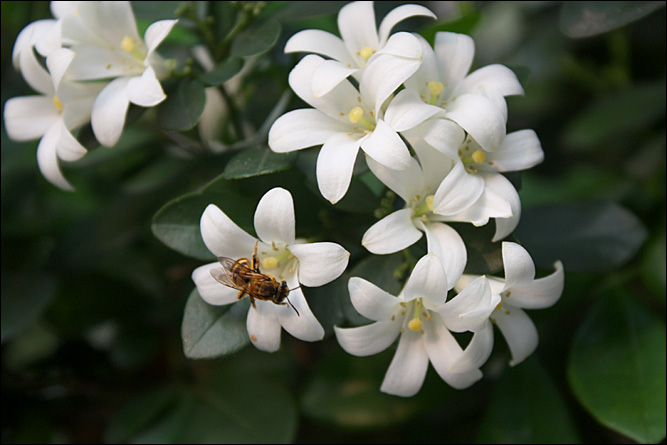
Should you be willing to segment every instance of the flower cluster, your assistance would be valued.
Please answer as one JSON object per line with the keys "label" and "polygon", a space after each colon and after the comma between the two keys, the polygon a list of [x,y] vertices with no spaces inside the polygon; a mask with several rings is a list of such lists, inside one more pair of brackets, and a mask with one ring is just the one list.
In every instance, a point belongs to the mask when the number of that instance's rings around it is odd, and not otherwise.
{"label": "flower cluster", "polygon": [[[437,32],[433,47],[420,35],[403,32],[389,34],[397,22],[416,15],[435,17],[427,8],[409,4],[392,10],[376,29],[372,2],[352,2],[340,10],[338,22],[341,38],[323,31],[307,30],[296,34],[287,42],[285,52],[308,52],[289,74],[289,85],[302,100],[312,107],[291,111],[278,118],[269,132],[270,149],[282,153],[321,145],[316,166],[317,183],[322,196],[334,204],[347,194],[360,148],[370,171],[403,201],[403,206],[369,227],[361,242],[372,254],[389,254],[408,248],[426,235],[427,253],[416,264],[402,291],[395,297],[362,278],[352,277],[348,284],[353,307],[375,323],[366,326],[334,329],[339,343],[349,353],[363,357],[387,349],[400,334],[399,345],[381,388],[383,392],[403,396],[412,396],[420,389],[430,361],[442,379],[455,388],[466,388],[482,377],[480,369],[491,353],[493,342],[493,323],[497,324],[510,346],[515,366],[534,351],[538,339],[535,327],[522,309],[547,308],[555,303],[563,291],[563,268],[559,261],[554,274],[535,280],[535,267],[527,250],[514,242],[502,242],[504,278],[464,275],[467,259],[465,242],[447,222],[465,222],[481,227],[494,218],[496,229],[493,242],[501,241],[513,232],[519,221],[521,207],[518,192],[502,172],[525,170],[541,162],[544,156],[538,137],[532,129],[506,133],[507,113],[506,96],[524,93],[515,73],[503,65],[490,65],[471,72],[475,44],[469,36],[450,32]],[[468,332],[474,334],[464,349],[451,333]]]}
{"label": "flower cluster", "polygon": [[18,69],[28,84],[41,95],[12,98],[6,102],[4,113],[5,123],[9,137],[19,141],[40,139],[37,151],[38,165],[45,178],[62,189],[71,190],[72,186],[64,177],[59,166],[59,160],[74,161],[85,155],[87,151],[71,132],[90,122],[96,138],[103,145],[111,147],[119,141],[125,122],[126,114],[130,103],[144,107],[156,106],[166,98],[159,80],[168,74],[168,64],[155,51],[175,24],[175,20],[158,21],[148,27],[142,40],[138,33],[134,15],[129,2],[51,2],[51,10],[55,18],[33,22],[21,31],[15,43],[12,56],[14,67]]}

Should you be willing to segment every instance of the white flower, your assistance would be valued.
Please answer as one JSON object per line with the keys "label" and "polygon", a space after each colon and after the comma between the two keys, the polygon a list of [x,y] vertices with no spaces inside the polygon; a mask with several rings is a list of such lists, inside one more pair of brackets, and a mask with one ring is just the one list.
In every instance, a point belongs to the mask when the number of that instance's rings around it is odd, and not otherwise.
{"label": "white flower", "polygon": [[[470,222],[481,224],[488,220],[489,215],[493,217],[507,217],[511,215],[511,206],[491,191],[482,192],[485,188],[482,179],[466,174],[461,162],[454,163],[451,159],[427,146],[424,142],[417,141],[413,146],[420,161],[412,159],[410,168],[401,171],[389,169],[369,159],[368,164],[375,176],[405,201],[405,207],[383,218],[368,229],[362,239],[362,244],[371,252],[377,254],[387,254],[396,252],[408,247],[418,241],[422,235],[422,231],[426,233],[428,251],[436,254],[444,264],[448,278],[455,282],[463,272],[466,262],[466,251],[462,240],[456,231],[443,223],[447,221]],[[463,131],[451,121],[449,136],[454,144],[458,144],[463,138]],[[434,204],[437,199],[441,204],[441,214],[434,213]]]}
{"label": "white flower", "polygon": [[317,162],[316,172],[318,185],[323,196],[331,202],[336,203],[345,195],[350,183],[353,169],[359,148],[379,163],[393,169],[405,169],[411,164],[411,158],[408,148],[397,133],[413,127],[440,111],[437,107],[427,105],[419,100],[407,99],[400,93],[389,102],[385,112],[406,115],[405,119],[392,126],[385,122],[383,104],[405,80],[420,67],[421,48],[415,36],[407,33],[397,33],[390,39],[414,50],[412,59],[387,54],[377,55],[364,70],[358,91],[347,78],[322,97],[313,96],[311,85],[314,71],[326,61],[317,55],[309,55],[303,58],[291,72],[289,78],[290,85],[299,97],[314,108],[295,110],[287,113],[276,120],[269,133],[269,146],[275,152],[287,152],[323,144]]}
{"label": "white flower", "polygon": [[428,254],[419,260],[400,295],[395,297],[367,281],[357,277],[351,278],[348,285],[352,303],[359,313],[376,322],[369,325],[351,328],[335,328],[335,333],[342,348],[351,354],[364,357],[386,350],[400,334],[398,347],[381,386],[381,392],[407,397],[416,394],[421,387],[430,361],[442,379],[455,388],[462,389],[471,385],[482,377],[480,370],[474,367],[452,369],[452,365],[459,362],[464,353],[451,332],[477,331],[498,302],[492,296],[485,278],[479,278],[471,288],[478,292],[465,291],[446,303],[447,290],[451,288],[439,259],[434,254]]}
{"label": "white flower", "polygon": [[[352,74],[357,80],[361,80],[361,73],[372,55],[384,49],[387,44],[391,30],[396,24],[410,17],[417,16],[424,16],[437,18],[429,9],[416,5],[403,5],[391,10],[382,21],[378,30],[372,1],[359,1],[350,3],[343,7],[338,14],[338,26],[342,39],[330,33],[320,30],[306,30],[298,32],[287,41],[285,48],[285,53],[298,52],[316,53],[332,59],[318,67],[314,74],[313,93],[316,97],[327,93],[341,81]],[[395,54],[401,54],[401,47],[386,50]]]}
{"label": "white flower", "polygon": [[[536,327],[523,309],[542,309],[550,307],[556,303],[562,294],[564,286],[564,274],[562,262],[558,261],[554,264],[555,272],[543,278],[535,279],[535,266],[528,252],[520,245],[510,242],[502,242],[502,254],[505,273],[505,278],[488,277],[493,295],[501,299],[498,305],[484,325],[475,335],[463,358],[455,366],[465,368],[478,361],[474,357],[488,357],[493,345],[493,330],[492,323],[498,326],[509,346],[512,357],[509,365],[514,366],[520,363],[533,353],[538,344],[538,335]],[[478,278],[471,275],[463,275],[454,289],[463,289]]]}
{"label": "white flower", "polygon": [[[323,285],[340,276],[347,266],[349,253],[338,244],[328,242],[310,243],[295,238],[294,204],[291,194],[283,188],[275,188],[264,194],[257,207],[254,218],[254,226],[259,238],[258,251],[262,272],[271,274],[279,281],[285,280],[291,291],[288,298],[296,311],[287,305],[277,305],[270,301],[255,300],[256,307],[250,307],[247,322],[248,333],[256,348],[270,352],[276,351],[280,345],[281,327],[295,337],[305,341],[317,341],[323,338],[324,330],[309,308],[300,285],[315,287]],[[201,218],[201,232],[204,241],[209,250],[217,256],[235,259],[242,258],[251,258],[257,239],[245,232],[232,221],[216,205],[208,205]],[[224,305],[237,302],[238,291],[217,282],[211,274],[211,269],[220,265],[216,262],[199,267],[193,272],[192,277],[202,298],[209,304]]]}
{"label": "white flower", "polygon": [[[16,63],[27,83],[42,95],[11,98],[5,103],[4,116],[5,124],[9,138],[19,141],[27,141],[41,138],[37,150],[38,165],[45,178],[55,185],[65,190],[73,190],[72,186],[63,176],[59,166],[59,159],[66,161],[74,161],[80,159],[87,151],[70,132],[89,122],[94,100],[105,84],[97,82],[77,83],[52,78],[47,70],[38,62],[32,47],[37,44],[37,40],[18,38],[14,51]],[[33,28],[27,32],[34,37],[33,31],[38,28]],[[53,59],[47,58],[47,64]],[[67,53],[61,53],[67,58]],[[49,29],[52,23],[48,23]]]}
{"label": "white flower", "polygon": [[168,73],[166,63],[155,51],[177,21],[173,20],[158,21],[149,26],[144,36],[145,41],[139,37],[134,16],[129,2],[81,2],[76,7],[61,11],[63,15],[59,18],[62,42],[76,55],[66,68],[66,74],[69,79],[80,81],[107,79],[113,79],[101,92],[93,106],[91,123],[96,137],[101,144],[108,146],[114,146],[121,135],[129,102],[144,107],[156,106],[166,98],[158,79],[162,78]]}

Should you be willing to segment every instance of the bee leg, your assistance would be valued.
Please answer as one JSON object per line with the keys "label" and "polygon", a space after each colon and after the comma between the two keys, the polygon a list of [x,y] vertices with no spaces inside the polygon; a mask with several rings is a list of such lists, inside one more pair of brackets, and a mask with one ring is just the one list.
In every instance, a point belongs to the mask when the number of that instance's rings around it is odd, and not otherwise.
{"label": "bee leg", "polygon": [[237,296],[237,300],[238,298],[239,300],[244,298],[245,292],[244,290],[241,290]]}
{"label": "bee leg", "polygon": [[252,307],[256,309],[255,300],[255,299],[252,295],[248,294],[249,296],[249,297]]}
{"label": "bee leg", "polygon": [[258,247],[258,239],[255,244],[252,259],[252,268],[255,272],[259,272],[259,268],[261,264],[259,258],[257,251]]}

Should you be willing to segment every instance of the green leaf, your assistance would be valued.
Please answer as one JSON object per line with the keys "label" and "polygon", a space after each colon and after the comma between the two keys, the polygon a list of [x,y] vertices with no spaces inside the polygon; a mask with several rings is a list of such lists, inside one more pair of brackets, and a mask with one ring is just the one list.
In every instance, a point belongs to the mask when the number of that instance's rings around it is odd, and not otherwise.
{"label": "green leaf", "polygon": [[239,57],[248,57],[261,54],[272,48],[277,42],[282,30],[281,24],[274,19],[269,19],[265,21],[251,26],[246,29],[237,36],[232,43],[231,48],[232,55]]}
{"label": "green leaf", "polygon": [[215,35],[218,41],[223,41],[232,29],[238,13],[238,8],[234,6],[231,2],[225,1],[208,2],[211,12],[214,18]]}
{"label": "green leaf", "polygon": [[320,287],[310,288],[301,287],[311,310],[323,327],[327,336],[333,334],[333,325],[340,325],[344,317],[341,301],[347,297],[349,301],[347,286],[347,280],[342,276],[332,282]]}
{"label": "green leaf", "polygon": [[644,282],[651,291],[664,305],[667,297],[667,268],[666,259],[667,255],[666,248],[666,235],[664,223],[663,224],[661,233],[649,242],[642,258],[641,269]]}
{"label": "green leaf", "polygon": [[206,98],[203,84],[197,80],[189,79],[183,79],[167,92],[167,98],[157,108],[158,117],[157,119],[163,129],[171,131],[179,131],[188,130],[194,127],[198,123],[204,109]]}
{"label": "green leaf", "polygon": [[[335,14],[348,2],[342,1],[327,1],[325,2],[282,2],[286,4],[272,13],[272,16],[277,20],[285,22],[291,22],[299,20],[315,18]],[[270,2],[269,5],[276,3],[281,2]]]}
{"label": "green leaf", "polygon": [[436,33],[445,31],[446,32],[451,32],[467,34],[472,34],[477,25],[482,17],[481,12],[476,9],[471,9],[469,12],[453,20],[445,22],[437,22],[429,24],[422,28],[420,33],[432,46],[434,42]]}
{"label": "green leaf", "polygon": [[641,443],[657,443],[665,438],[666,394],[665,376],[666,372],[666,339],[664,322],[634,300],[627,291],[616,288],[605,298],[599,300],[591,310],[576,335],[569,359],[568,370],[568,380],[575,395],[584,407],[601,423]]}
{"label": "green leaf", "polygon": [[562,30],[570,37],[579,38],[593,36],[618,28],[634,21],[638,20],[665,5],[665,1],[620,1],[610,2],[588,1],[581,1],[577,2],[564,2],[561,12],[560,22]]}
{"label": "green leaf", "polygon": [[56,282],[53,276],[42,272],[38,273],[24,272],[3,272],[1,300],[1,339],[2,343],[19,333],[38,319],[44,309],[52,300],[56,293]]}
{"label": "green leaf", "polygon": [[507,369],[497,383],[476,437],[476,443],[534,444],[539,443],[581,443],[566,405],[554,382],[537,359],[534,357],[515,367]]}
{"label": "green leaf", "polygon": [[222,306],[212,306],[205,302],[200,296],[195,288],[191,293],[186,304],[181,330],[184,353],[189,358],[193,359],[214,358],[234,353],[247,346],[250,342],[246,326],[246,319],[249,303],[245,300],[233,304]]}
{"label": "green leaf", "polygon": [[237,57],[230,57],[215,66],[212,70],[202,74],[199,76],[199,80],[207,86],[217,86],[222,84],[240,72],[243,66],[243,60]]}
{"label": "green leaf", "polygon": [[551,268],[556,260],[562,260],[566,271],[581,272],[604,272],[611,271],[625,264],[635,256],[647,237],[647,232],[641,221],[630,211],[613,202],[593,202],[578,204],[561,204],[526,208],[523,212],[520,223],[515,233],[517,237],[530,253],[537,265],[544,268]]}
{"label": "green leaf", "polygon": [[491,242],[495,232],[495,224],[487,224],[481,227],[475,227],[470,224],[452,223],[451,226],[457,231],[464,241],[467,253],[467,261],[464,273],[481,275],[498,273],[503,268],[502,257],[502,242]]}
{"label": "green leaf", "polygon": [[290,168],[296,159],[297,153],[275,153],[266,146],[260,146],[253,148],[243,150],[231,159],[226,166],[223,175],[226,179],[238,179],[245,178],[277,172]]}

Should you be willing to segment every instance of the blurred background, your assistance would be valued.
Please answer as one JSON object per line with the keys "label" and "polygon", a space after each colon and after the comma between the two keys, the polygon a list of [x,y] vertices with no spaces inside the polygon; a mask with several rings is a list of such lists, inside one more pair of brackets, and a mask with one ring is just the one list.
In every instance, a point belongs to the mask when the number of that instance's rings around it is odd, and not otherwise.
{"label": "blurred background", "polygon": [[[545,162],[511,179],[519,185],[524,214],[515,235],[531,254],[543,274],[550,273],[554,260],[563,260],[566,273],[565,293],[552,309],[528,312],[540,332],[540,346],[531,358],[515,368],[508,367],[508,349],[499,335],[483,380],[465,391],[452,390],[431,369],[418,396],[406,399],[380,394],[379,386],[394,353],[391,349],[371,358],[347,356],[330,334],[321,343],[303,343],[283,333],[281,350],[269,355],[250,347],[220,359],[200,360],[187,359],[180,338],[184,307],[193,288],[190,273],[203,262],[170,249],[152,234],[152,216],[168,201],[203,187],[223,170],[233,154],[191,156],[179,136],[156,128],[154,121],[132,113],[120,143],[114,149],[96,149],[63,171],[78,190],[72,193],[60,191],[40,176],[35,157],[37,142],[18,143],[8,139],[3,123],[1,160],[2,214],[2,443],[182,442],[383,443],[447,442],[452,443],[665,443],[665,107],[665,2],[416,2],[436,12],[438,22],[412,18],[394,29],[417,31],[428,38],[442,30],[468,33],[476,40],[475,68],[499,62],[515,70],[525,89],[525,97],[510,97],[508,131],[535,129],[545,150]],[[288,7],[295,17],[283,12],[282,30],[275,46],[261,58],[255,73],[246,79],[247,115],[266,116],[285,88],[287,75],[299,56],[282,54],[285,41],[298,30],[315,28],[337,33],[336,14],[343,2],[274,2],[274,14]],[[11,65],[11,51],[18,32],[28,23],[51,16],[47,2],[2,2],[2,104],[12,97],[34,94]],[[247,218],[265,189],[293,180],[288,171],[238,181],[238,188],[247,191]],[[174,17],[175,2],[132,2],[141,31],[155,20]],[[364,266],[359,248],[342,232],[340,242],[353,253],[347,277]],[[165,52],[176,54],[193,43],[188,34],[175,34],[165,42]],[[376,2],[377,19],[404,2]],[[305,189],[316,209],[325,209],[314,190]],[[354,203],[326,210],[340,218]],[[373,215],[356,216],[366,230]],[[297,199],[297,224],[306,219]],[[308,161],[306,151],[296,163]]]}

